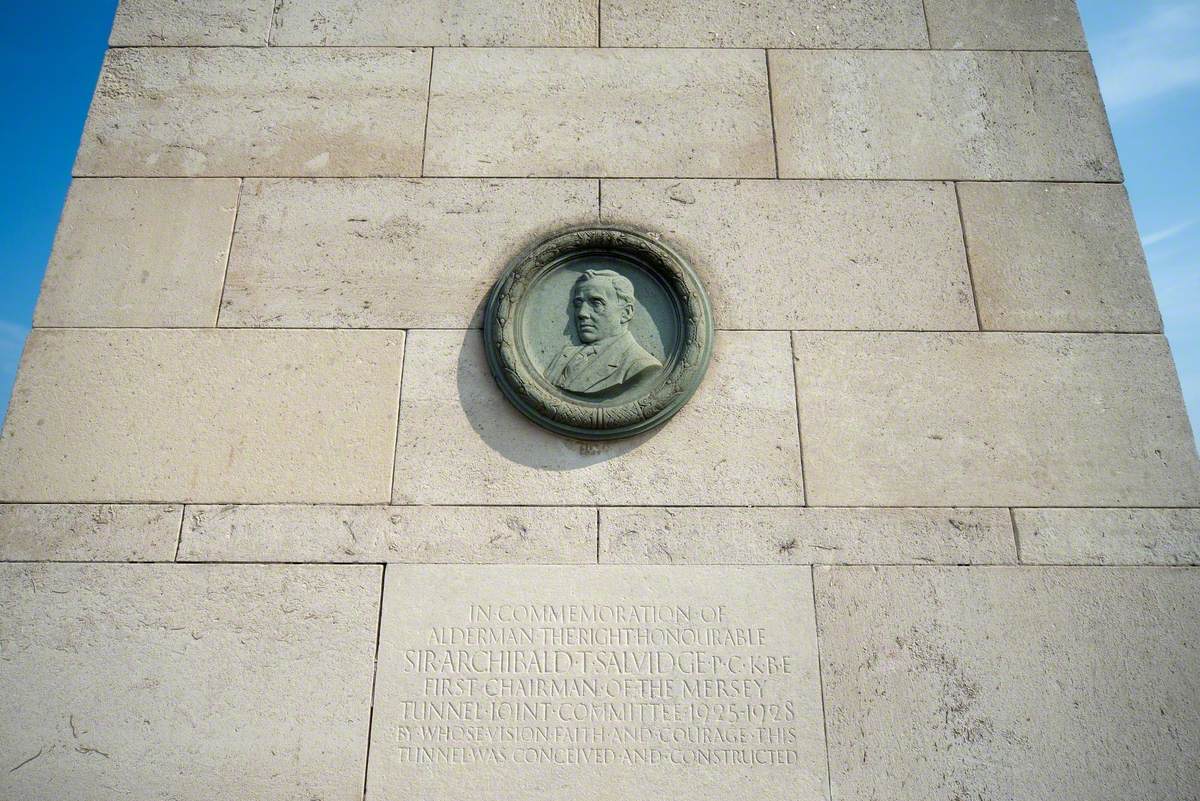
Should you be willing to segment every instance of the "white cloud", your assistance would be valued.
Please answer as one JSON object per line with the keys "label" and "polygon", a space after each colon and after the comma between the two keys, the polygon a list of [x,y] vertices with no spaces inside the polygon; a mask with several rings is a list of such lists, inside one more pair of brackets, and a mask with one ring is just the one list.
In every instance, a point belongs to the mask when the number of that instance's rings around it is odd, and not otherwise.
{"label": "white cloud", "polygon": [[1182,233],[1192,227],[1197,221],[1193,219],[1157,231],[1142,238],[1142,245],[1147,248],[1171,239]]}
{"label": "white cloud", "polygon": [[29,332],[29,328],[6,320],[0,320],[0,378],[14,375],[26,337]]}
{"label": "white cloud", "polygon": [[13,339],[18,339],[23,341],[29,332],[29,327],[6,320],[0,319],[0,341],[9,341]]}
{"label": "white cloud", "polygon": [[1148,15],[1133,27],[1110,35],[1097,43],[1093,50],[1097,57],[1096,67],[1106,105],[1111,113],[1119,113],[1145,101],[1161,98],[1172,93],[1200,84],[1200,3],[1190,2],[1159,6],[1149,11]]}
{"label": "white cloud", "polygon": [[7,346],[14,343],[22,344],[30,329],[26,326],[22,325],[6,320],[0,319],[0,346]]}

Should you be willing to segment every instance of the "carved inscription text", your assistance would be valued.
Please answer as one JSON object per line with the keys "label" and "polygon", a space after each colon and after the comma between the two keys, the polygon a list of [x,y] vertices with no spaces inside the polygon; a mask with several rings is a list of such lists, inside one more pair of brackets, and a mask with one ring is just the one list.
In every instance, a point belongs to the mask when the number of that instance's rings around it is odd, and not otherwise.
{"label": "carved inscription text", "polygon": [[399,671],[418,680],[403,683],[420,691],[409,698],[392,699],[395,714],[387,734],[401,763],[423,765],[490,765],[737,766],[796,765],[799,713],[787,690],[798,669],[797,657],[772,643],[772,633],[725,605],[663,604],[488,604],[461,605],[456,625],[433,626],[420,633],[422,642],[399,652]]}

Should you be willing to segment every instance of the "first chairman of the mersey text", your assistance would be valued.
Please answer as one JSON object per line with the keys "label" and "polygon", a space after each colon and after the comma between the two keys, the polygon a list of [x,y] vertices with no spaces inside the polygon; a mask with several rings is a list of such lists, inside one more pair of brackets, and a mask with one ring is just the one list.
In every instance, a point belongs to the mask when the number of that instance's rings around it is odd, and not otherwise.
{"label": "first chairman of the mersey text", "polygon": [[578,394],[598,394],[617,390],[636,380],[651,376],[663,367],[661,362],[637,343],[628,329],[635,312],[634,286],[630,280],[613,270],[585,270],[576,281],[572,293],[572,311],[579,344],[567,344],[550,364],[545,373],[546,378],[557,387]]}

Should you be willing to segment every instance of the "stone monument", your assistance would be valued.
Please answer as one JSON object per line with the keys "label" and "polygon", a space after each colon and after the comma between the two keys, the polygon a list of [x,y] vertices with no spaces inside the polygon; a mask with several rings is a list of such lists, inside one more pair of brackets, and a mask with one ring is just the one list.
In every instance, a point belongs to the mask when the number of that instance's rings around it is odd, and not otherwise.
{"label": "stone monument", "polygon": [[850,0],[840,3],[684,0],[122,0],[86,124],[65,209],[0,440],[0,799],[341,801],[794,800],[1190,799],[1200,781],[1200,467],[1077,13],[1071,0]]}

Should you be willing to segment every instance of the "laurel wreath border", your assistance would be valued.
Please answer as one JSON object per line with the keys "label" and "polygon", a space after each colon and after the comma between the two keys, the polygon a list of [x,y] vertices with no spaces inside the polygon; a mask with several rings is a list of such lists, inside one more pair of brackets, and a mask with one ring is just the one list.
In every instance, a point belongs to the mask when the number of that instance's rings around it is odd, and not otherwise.
{"label": "laurel wreath border", "polygon": [[[493,288],[485,308],[484,339],[490,370],[505,395],[523,413],[542,426],[568,436],[585,439],[613,439],[637,434],[661,425],[683,406],[695,391],[707,369],[712,349],[713,320],[708,298],[692,268],[668,246],[636,231],[616,226],[576,228],[552,236],[532,246],[514,260]],[[666,359],[668,367],[639,398],[615,406],[581,403],[559,392],[541,378],[523,356],[518,339],[520,312],[534,283],[564,258],[591,252],[602,252],[627,257],[662,279],[680,307],[682,325],[675,357]]]}

